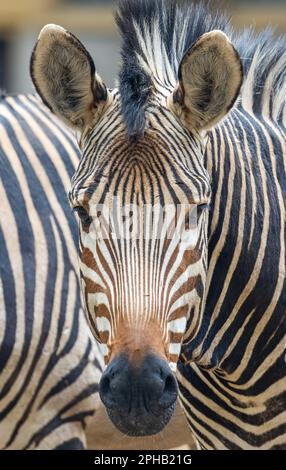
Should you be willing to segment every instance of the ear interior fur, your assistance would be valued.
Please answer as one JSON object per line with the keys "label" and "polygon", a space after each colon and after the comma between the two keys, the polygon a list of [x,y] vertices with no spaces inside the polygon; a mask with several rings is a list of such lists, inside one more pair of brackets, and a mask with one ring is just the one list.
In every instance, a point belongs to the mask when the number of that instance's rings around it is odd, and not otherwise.
{"label": "ear interior fur", "polygon": [[99,103],[106,100],[107,96],[107,91],[105,86],[99,77],[95,72],[94,62],[88,52],[77,38],[60,26],[54,25],[46,25],[40,33],[39,37],[32,54],[30,69],[32,79],[37,91],[47,106],[70,126],[81,129],[90,122]]}
{"label": "ear interior fur", "polygon": [[179,83],[172,96],[172,101],[171,105],[186,127],[190,129],[200,130],[207,129],[213,126],[223,118],[233,105],[239,93],[242,82],[242,65],[238,54],[225,34],[220,31],[212,31],[201,36],[193,46],[188,51],[183,58],[179,70]]}

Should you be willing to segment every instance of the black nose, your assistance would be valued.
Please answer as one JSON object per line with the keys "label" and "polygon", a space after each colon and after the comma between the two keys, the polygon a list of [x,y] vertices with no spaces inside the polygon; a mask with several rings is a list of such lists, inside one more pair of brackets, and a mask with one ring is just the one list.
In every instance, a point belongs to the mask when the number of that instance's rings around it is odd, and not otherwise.
{"label": "black nose", "polygon": [[157,433],[161,431],[170,419],[173,413],[178,392],[177,383],[176,379],[168,365],[167,362],[158,357],[153,354],[149,354],[145,358],[139,365],[133,365],[125,355],[121,355],[112,360],[103,375],[100,384],[100,395],[103,402],[111,419],[121,432],[129,435],[138,436],[149,435]]}

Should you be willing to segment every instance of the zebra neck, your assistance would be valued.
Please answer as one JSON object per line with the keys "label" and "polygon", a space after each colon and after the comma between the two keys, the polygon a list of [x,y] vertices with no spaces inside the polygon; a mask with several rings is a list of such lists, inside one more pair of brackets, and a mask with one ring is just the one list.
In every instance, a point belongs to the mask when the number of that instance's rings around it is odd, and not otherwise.
{"label": "zebra neck", "polygon": [[[201,327],[195,339],[184,348],[183,353],[188,361],[194,360],[205,368],[221,368],[236,381],[235,371],[250,347],[254,348],[252,355],[253,361],[261,362],[264,356],[261,351],[265,345],[275,335],[282,354],[285,347],[282,338],[286,328],[281,323],[285,309],[286,288],[285,283],[285,200],[286,188],[285,165],[285,139],[282,135],[283,128],[272,121],[258,117],[237,107],[226,121],[210,133],[205,156],[207,168],[211,177],[212,199],[209,222],[207,293],[206,303]],[[277,321],[280,317],[280,331],[277,330]],[[256,345],[254,338],[259,338]]]}

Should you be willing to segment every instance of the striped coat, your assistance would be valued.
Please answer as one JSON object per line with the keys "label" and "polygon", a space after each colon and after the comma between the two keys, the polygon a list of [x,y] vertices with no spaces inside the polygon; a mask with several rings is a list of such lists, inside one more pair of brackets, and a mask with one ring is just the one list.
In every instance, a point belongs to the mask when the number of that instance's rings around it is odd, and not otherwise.
{"label": "striped coat", "polygon": [[247,30],[242,36],[234,37],[235,44],[243,59],[245,78],[239,101],[226,120],[209,133],[205,156],[205,164],[211,179],[212,193],[208,234],[207,298],[201,326],[195,338],[183,347],[178,376],[181,386],[181,398],[192,429],[203,449],[286,449],[286,424],[285,417],[286,395],[286,282],[285,278],[286,260],[286,70],[285,37],[275,39],[268,30],[257,37]]}
{"label": "striped coat", "polygon": [[72,134],[33,96],[1,96],[0,108],[0,294],[0,449],[11,449],[81,448],[85,446],[85,427],[98,403],[98,383],[101,371],[100,354],[87,326],[81,307],[77,269],[77,226],[69,207],[66,194],[79,154]]}

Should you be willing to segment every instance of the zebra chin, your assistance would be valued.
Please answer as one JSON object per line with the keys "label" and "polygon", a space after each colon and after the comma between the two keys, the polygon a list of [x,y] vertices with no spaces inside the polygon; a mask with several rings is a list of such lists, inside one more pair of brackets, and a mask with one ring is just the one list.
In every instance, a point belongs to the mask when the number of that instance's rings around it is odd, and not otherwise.
{"label": "zebra chin", "polygon": [[108,366],[101,379],[100,386],[100,397],[106,408],[109,418],[119,431],[127,435],[136,437],[148,436],[156,434],[163,430],[170,420],[174,412],[178,393],[178,388],[176,379],[167,362],[163,359],[153,353],[148,353],[139,364],[134,364],[126,354],[121,354],[115,357]]}

